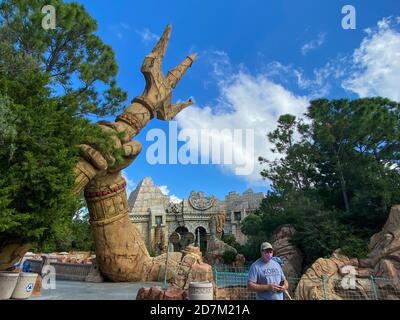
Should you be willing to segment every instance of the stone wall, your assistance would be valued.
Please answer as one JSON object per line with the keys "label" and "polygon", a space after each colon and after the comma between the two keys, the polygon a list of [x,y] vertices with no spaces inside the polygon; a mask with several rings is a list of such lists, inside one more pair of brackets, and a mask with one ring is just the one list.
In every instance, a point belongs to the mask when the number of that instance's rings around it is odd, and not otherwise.
{"label": "stone wall", "polygon": [[[264,197],[263,193],[254,193],[250,188],[241,195],[235,192],[230,192],[222,202],[213,195],[206,197],[203,192],[191,192],[189,197],[178,204],[171,203],[168,196],[164,195],[159,188],[153,182],[151,178],[146,177],[139,184],[129,197],[129,214],[131,221],[137,225],[148,249],[153,251],[156,244],[155,233],[155,229],[157,225],[157,219],[162,220],[161,226],[166,238],[179,227],[184,226],[191,233],[196,236],[196,229],[200,227],[204,228],[208,237],[216,235],[216,217],[225,214],[226,218],[223,228],[225,234],[233,234],[239,243],[245,243],[247,239],[245,235],[240,231],[240,221],[253,212],[258,209],[261,202]],[[240,212],[241,219],[236,220],[235,212]]]}

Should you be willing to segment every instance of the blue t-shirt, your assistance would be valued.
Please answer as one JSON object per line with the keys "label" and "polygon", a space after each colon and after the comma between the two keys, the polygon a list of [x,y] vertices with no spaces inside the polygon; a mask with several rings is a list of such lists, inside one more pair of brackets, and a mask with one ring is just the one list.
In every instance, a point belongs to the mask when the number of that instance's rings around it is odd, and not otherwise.
{"label": "blue t-shirt", "polygon": [[[279,263],[271,259],[268,263],[264,262],[262,258],[260,258],[252,264],[249,271],[248,280],[258,284],[272,284],[279,285],[282,280],[286,280],[285,276]],[[257,300],[283,300],[283,292],[262,291],[264,292],[257,292],[256,295]]]}

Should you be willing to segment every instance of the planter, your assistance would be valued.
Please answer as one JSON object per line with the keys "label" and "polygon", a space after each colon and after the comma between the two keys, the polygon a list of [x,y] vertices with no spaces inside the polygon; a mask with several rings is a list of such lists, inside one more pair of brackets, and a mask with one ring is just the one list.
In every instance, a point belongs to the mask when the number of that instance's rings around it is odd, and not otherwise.
{"label": "planter", "polygon": [[16,286],[19,275],[19,273],[4,272],[0,272],[0,300],[3,299],[10,299],[14,290]]}
{"label": "planter", "polygon": [[18,280],[13,293],[12,294],[11,298],[16,299],[26,299],[30,297],[34,288],[35,283],[38,275],[37,273],[28,273],[22,272],[24,273],[20,273]]}
{"label": "planter", "polygon": [[188,295],[189,300],[213,300],[213,286],[211,282],[190,282],[189,287],[189,297]]}

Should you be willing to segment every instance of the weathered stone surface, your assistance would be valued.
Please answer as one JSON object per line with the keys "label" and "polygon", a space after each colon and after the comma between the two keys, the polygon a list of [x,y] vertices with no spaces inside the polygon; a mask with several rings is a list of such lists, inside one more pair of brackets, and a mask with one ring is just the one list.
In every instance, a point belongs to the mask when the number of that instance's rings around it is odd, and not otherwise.
{"label": "weathered stone surface", "polygon": [[253,293],[248,290],[244,287],[240,287],[238,286],[236,287],[222,288],[218,288],[216,291],[215,299],[218,300],[251,300],[255,298],[255,293]]}
{"label": "weathered stone surface", "polygon": [[104,281],[104,279],[100,272],[98,264],[96,258],[92,258],[91,261],[91,268],[88,275],[86,276],[85,281],[88,282],[100,283]]}
{"label": "weathered stone surface", "polygon": [[153,287],[149,288],[143,288],[139,289],[138,294],[137,292],[136,300],[185,300],[187,296],[187,294],[185,290],[180,289],[173,287],[168,287],[167,289],[163,289],[159,287]]}
{"label": "weathered stone surface", "polygon": [[188,289],[190,282],[201,282],[205,281],[212,282],[213,279],[212,268],[210,265],[203,263],[199,263],[201,264],[194,264],[191,269],[186,282],[184,289]]}
{"label": "weathered stone surface", "polygon": [[[330,258],[326,259],[321,258],[315,261],[313,265],[303,275],[296,289],[296,299],[323,299],[327,297],[330,299],[369,299],[374,298],[377,290],[379,290],[379,299],[400,299],[400,204],[392,207],[387,221],[382,230],[371,237],[369,245],[370,252],[367,258],[363,259],[350,259],[342,254],[337,250]],[[349,276],[351,273],[355,278],[355,285],[350,291],[345,287],[350,284]],[[377,279],[372,283],[370,276],[382,278],[384,279]],[[326,279],[323,289],[322,276]]]}
{"label": "weathered stone surface", "polygon": [[193,257],[198,263],[201,263],[203,261],[202,256],[202,254],[199,247],[192,246],[188,245],[182,252],[183,256],[189,255]]}
{"label": "weathered stone surface", "polygon": [[136,300],[148,300],[147,298],[149,294],[150,288],[146,288],[144,287],[139,289],[136,297]]}
{"label": "weathered stone surface", "polygon": [[199,249],[196,247],[188,246],[182,255],[182,259],[177,266],[175,274],[170,278],[169,282],[172,286],[177,288],[186,290],[189,286],[189,282],[206,281],[213,282],[212,268],[209,264],[203,263]]}
{"label": "weathered stone surface", "polygon": [[232,265],[234,267],[239,268],[243,268],[246,260],[243,254],[237,254],[235,260]]}
{"label": "weathered stone surface", "polygon": [[222,256],[225,251],[232,251],[236,253],[237,255],[237,250],[223,241],[219,239],[215,236],[211,236],[208,242],[207,243],[207,251],[205,259],[206,262],[211,264],[213,265],[224,262],[222,260]]}
{"label": "weathered stone surface", "polygon": [[271,243],[274,249],[274,255],[281,258],[284,263],[283,268],[284,273],[288,277],[299,277],[302,271],[303,255],[297,247],[290,243],[290,238],[295,234],[295,229],[291,224],[286,224],[279,227],[274,233],[272,237]]}
{"label": "weathered stone surface", "polygon": [[162,288],[158,287],[151,287],[148,292],[148,295],[147,300],[162,300],[164,293]]}
{"label": "weathered stone surface", "polygon": [[2,271],[6,270],[11,267],[16,263],[18,262],[21,257],[23,257],[26,252],[30,249],[32,245],[30,244],[24,244],[14,243],[12,244],[7,244],[3,246],[0,246],[0,271]]}
{"label": "weathered stone surface", "polygon": [[166,291],[165,289],[164,296],[164,300],[185,300],[187,296],[187,291],[178,288],[172,287],[168,287]]}
{"label": "weathered stone surface", "polygon": [[[198,227],[204,228],[207,233],[214,235],[220,238],[223,232],[226,234],[233,234],[240,243],[244,243],[246,238],[240,231],[239,222],[249,214],[258,209],[259,205],[263,198],[263,193],[255,193],[250,189],[245,192],[241,195],[231,192],[222,202],[212,195],[207,197],[201,192],[191,192],[189,198],[185,199],[179,203],[171,203],[169,197],[163,194],[158,186],[154,184],[150,177],[145,177],[138,185],[136,189],[129,195],[129,214],[131,221],[137,225],[144,239],[147,248],[158,252],[154,245],[157,241],[158,232],[154,232],[156,228],[154,216],[161,216],[163,222],[161,228],[165,234],[171,234],[179,227],[183,226],[192,234],[197,235],[196,231]],[[241,219],[237,220],[233,212],[241,212]],[[154,211],[154,207],[162,208],[155,215]],[[174,248],[179,249],[176,242]]]}
{"label": "weathered stone surface", "polygon": [[[334,291],[334,276],[338,274],[339,268],[348,264],[349,260],[346,256],[340,254],[340,252],[335,252],[330,259],[320,258],[311,266],[301,278],[297,286],[295,296],[296,294],[296,299],[307,300],[320,300],[324,299],[324,294],[328,292],[331,299],[334,297],[338,298]],[[333,281],[323,283],[322,278],[324,275],[327,279],[327,281],[332,280]]]}
{"label": "weathered stone surface", "polygon": [[[373,270],[368,268],[358,268],[357,271],[357,277],[362,278],[370,278],[373,274]],[[343,276],[345,276],[344,274]]]}

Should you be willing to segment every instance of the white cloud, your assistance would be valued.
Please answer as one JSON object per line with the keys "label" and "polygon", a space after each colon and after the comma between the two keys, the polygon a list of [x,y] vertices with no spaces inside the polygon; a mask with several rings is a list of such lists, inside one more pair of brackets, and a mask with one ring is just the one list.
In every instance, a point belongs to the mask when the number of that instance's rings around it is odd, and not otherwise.
{"label": "white cloud", "polygon": [[315,49],[321,46],[325,41],[325,35],[324,33],[320,33],[317,38],[303,45],[301,49],[302,54],[305,55],[310,51]]}
{"label": "white cloud", "polygon": [[128,198],[132,191],[134,191],[135,187],[136,187],[136,183],[130,178],[128,176],[126,172],[126,171],[123,170],[122,173],[122,175],[126,181],[127,185],[126,190],[127,190],[127,194]]}
{"label": "white cloud", "polygon": [[384,18],[377,23],[377,28],[373,29],[369,28],[364,31],[368,34],[362,41],[360,47],[355,50],[352,57],[353,68],[353,75],[342,82],[343,88],[357,93],[360,97],[381,96],[389,98],[396,101],[400,101],[400,34],[398,30],[400,21],[398,16],[396,19],[390,18]]}
{"label": "white cloud", "polygon": [[183,200],[175,195],[169,195],[170,191],[168,187],[169,186],[163,185],[160,186],[158,186],[158,187],[164,195],[170,196],[169,197],[171,202],[175,203],[179,203]]}
{"label": "white cloud", "polygon": [[297,68],[291,65],[284,65],[279,62],[275,61],[266,65],[263,72],[270,80],[284,84],[288,84],[289,85],[295,83],[298,87],[298,89],[307,91],[307,95],[310,100],[320,97],[325,96],[329,93],[330,87],[328,80],[336,71],[336,65],[329,62],[321,68],[317,68],[313,70],[313,76],[311,79],[305,75],[303,68]]}
{"label": "white cloud", "polygon": [[123,39],[125,33],[132,29],[131,28],[129,24],[122,22],[121,22],[118,24],[112,25],[109,27],[112,33],[121,40]]}
{"label": "white cloud", "polygon": [[[291,65],[284,65],[278,62],[269,63],[261,72],[251,73],[242,64],[235,68],[231,65],[228,54],[223,51],[204,52],[202,57],[212,68],[214,78],[219,88],[219,95],[214,102],[207,105],[200,105],[196,104],[182,111],[176,118],[181,129],[232,129],[240,129],[253,128],[255,136],[255,154],[249,156],[245,154],[246,161],[253,161],[255,169],[252,174],[244,177],[250,184],[257,184],[262,181],[259,173],[262,168],[257,160],[259,155],[271,161],[278,156],[270,151],[271,146],[266,137],[267,133],[275,129],[279,116],[285,113],[301,116],[305,112],[310,100],[329,95],[332,86],[341,86],[356,93],[361,97],[378,95],[400,101],[400,33],[393,28],[394,21],[399,24],[400,18],[392,19],[387,18],[380,21],[376,30],[370,29],[366,30],[367,35],[351,57],[339,54],[336,58],[330,59],[324,66],[314,69],[311,77],[307,77],[302,69]],[[322,45],[325,39],[325,34],[320,34],[317,39],[303,46],[302,50],[303,54]],[[220,165],[221,169],[231,174],[235,172],[237,165]],[[245,150],[239,145],[231,145],[235,153],[244,154]],[[227,138],[222,135],[212,137],[221,143]],[[293,85],[298,86],[296,92],[305,92],[295,94]],[[207,150],[205,156],[215,156]],[[201,154],[202,150],[196,150]]]}
{"label": "white cloud", "polygon": [[74,218],[73,216],[73,220],[83,220],[84,217],[89,214],[88,208],[87,207],[83,207],[81,208],[76,212]]}
{"label": "white cloud", "polygon": [[223,76],[227,74],[228,70],[226,70],[230,68],[230,61],[226,51],[216,50],[209,53],[205,53],[209,56],[209,61],[212,65],[213,69],[213,72],[215,76]]}
{"label": "white cloud", "polygon": [[[204,106],[194,105],[184,110],[176,118],[181,129],[194,129],[199,131],[203,129],[228,129],[232,131],[236,129],[254,129],[254,153],[249,154],[243,144],[235,144],[223,135],[213,135],[212,137],[222,144],[227,141],[235,155],[241,155],[242,160],[253,163],[254,169],[251,175],[243,176],[251,185],[259,184],[262,180],[260,175],[261,167],[257,160],[260,155],[271,160],[276,157],[270,150],[271,146],[266,138],[266,134],[275,129],[278,118],[281,114],[290,113],[300,117],[306,110],[309,99],[305,96],[297,96],[280,84],[271,80],[266,74],[252,75],[243,69],[233,73],[224,74],[218,63],[214,66],[214,74],[220,79],[218,83],[220,94],[213,106]],[[243,167],[243,164],[232,164],[230,165],[220,165],[224,172],[234,173],[238,167]],[[214,160],[215,155],[207,150],[198,150],[199,154],[210,157]],[[227,61],[226,56],[222,54],[222,65],[226,66],[225,70],[230,70],[230,65]],[[195,148],[199,146],[190,146]]]}
{"label": "white cloud", "polygon": [[143,42],[147,44],[148,43],[158,41],[158,39],[161,37],[158,35],[153,33],[147,28],[146,28],[142,30],[136,30],[136,32],[140,37],[142,41]]}
{"label": "white cloud", "polygon": [[121,21],[120,25],[123,29],[127,30],[131,30],[131,26],[129,24],[122,22]]}
{"label": "white cloud", "polygon": [[171,195],[170,197],[170,201],[174,203],[180,203],[184,200],[180,198],[175,195]]}
{"label": "white cloud", "polygon": [[158,186],[158,187],[164,195],[169,195],[170,190],[169,190],[168,186],[164,185],[160,185],[162,186]]}

